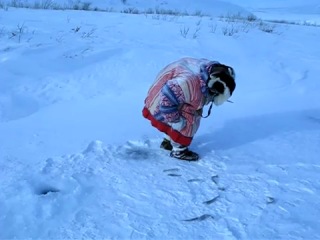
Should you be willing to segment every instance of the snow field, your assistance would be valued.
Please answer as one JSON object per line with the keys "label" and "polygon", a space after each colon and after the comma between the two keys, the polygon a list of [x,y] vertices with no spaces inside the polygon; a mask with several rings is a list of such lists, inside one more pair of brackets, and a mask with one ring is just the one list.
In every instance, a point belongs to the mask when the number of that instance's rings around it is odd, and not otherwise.
{"label": "snow field", "polygon": [[[110,13],[11,9],[0,12],[0,148],[0,172],[1,180],[0,203],[0,238],[75,238],[158,239],[168,238],[197,239],[320,239],[317,227],[319,208],[319,168],[320,110],[318,92],[319,61],[320,51],[317,47],[320,33],[316,27],[276,24],[273,33],[262,32],[258,25],[220,21],[220,18],[129,15]],[[213,109],[212,116],[203,122],[191,148],[203,156],[198,163],[181,162],[168,157],[168,153],[158,147],[162,137],[141,115],[144,97],[158,71],[169,62],[185,55],[210,58],[233,65],[237,74],[237,88],[230,104]],[[228,37],[224,32],[231,33],[233,28],[239,31]],[[182,34],[189,28],[187,35]]]}

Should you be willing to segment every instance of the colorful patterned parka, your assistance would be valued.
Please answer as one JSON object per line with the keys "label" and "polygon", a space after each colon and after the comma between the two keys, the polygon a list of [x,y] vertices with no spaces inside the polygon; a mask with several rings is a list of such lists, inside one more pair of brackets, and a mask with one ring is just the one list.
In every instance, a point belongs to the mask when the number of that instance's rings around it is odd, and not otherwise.
{"label": "colorful patterned parka", "polygon": [[211,66],[219,62],[210,61],[206,59],[183,58],[166,66],[158,75],[155,81],[149,90],[145,101],[145,105],[142,112],[144,117],[150,120],[152,125],[160,131],[166,134],[175,142],[185,146],[189,146],[196,132],[199,128],[203,107],[211,101],[207,86],[208,70]]}

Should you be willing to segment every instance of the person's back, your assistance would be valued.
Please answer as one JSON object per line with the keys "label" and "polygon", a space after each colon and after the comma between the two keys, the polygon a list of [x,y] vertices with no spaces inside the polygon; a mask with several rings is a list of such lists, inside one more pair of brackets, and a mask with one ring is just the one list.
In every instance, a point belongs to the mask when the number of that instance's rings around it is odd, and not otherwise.
{"label": "person's back", "polygon": [[[181,87],[185,90],[185,93],[188,91],[193,93],[184,95],[187,99],[185,101],[189,102],[193,105],[196,101],[200,106],[203,97],[201,91],[200,93],[201,87],[205,87],[205,81],[201,80],[200,70],[201,66],[205,66],[213,62],[206,59],[183,58],[170,64],[163,68],[157,76],[155,81],[149,90],[147,96],[145,100],[145,106],[150,110],[151,114],[156,114],[159,109],[161,90],[165,84],[169,81],[176,80]],[[195,100],[197,96],[197,101]]]}

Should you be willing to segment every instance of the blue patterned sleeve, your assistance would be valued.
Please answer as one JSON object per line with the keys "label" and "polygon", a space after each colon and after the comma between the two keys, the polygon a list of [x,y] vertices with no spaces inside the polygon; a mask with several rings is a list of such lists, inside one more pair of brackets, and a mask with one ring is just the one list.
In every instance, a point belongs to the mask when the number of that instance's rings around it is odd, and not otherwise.
{"label": "blue patterned sleeve", "polygon": [[160,97],[160,111],[166,122],[174,123],[179,121],[181,115],[179,111],[181,106],[185,101],[184,95],[182,90],[177,81],[171,80],[170,80],[163,86]]}

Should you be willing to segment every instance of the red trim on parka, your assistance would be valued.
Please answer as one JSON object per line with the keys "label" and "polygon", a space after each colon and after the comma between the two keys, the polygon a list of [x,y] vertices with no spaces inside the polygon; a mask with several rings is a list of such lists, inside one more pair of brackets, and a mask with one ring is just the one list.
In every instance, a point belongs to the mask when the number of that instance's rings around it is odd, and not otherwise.
{"label": "red trim on parka", "polygon": [[180,144],[184,146],[189,146],[191,143],[192,139],[191,137],[187,137],[183,135],[179,132],[173,129],[168,125],[155,119],[148,109],[144,107],[142,112],[144,117],[149,120],[151,121],[151,125],[158,129],[160,131],[166,134],[175,142]]}

